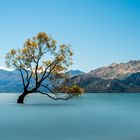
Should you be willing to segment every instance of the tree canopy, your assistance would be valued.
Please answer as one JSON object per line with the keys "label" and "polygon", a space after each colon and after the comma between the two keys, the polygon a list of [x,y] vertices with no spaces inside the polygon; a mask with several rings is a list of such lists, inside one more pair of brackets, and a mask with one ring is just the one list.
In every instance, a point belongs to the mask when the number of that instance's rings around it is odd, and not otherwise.
{"label": "tree canopy", "polygon": [[[8,52],[6,56],[6,63],[7,67],[11,68],[16,69],[20,72],[23,85],[23,94],[19,97],[18,102],[18,103],[22,103],[24,99],[24,97],[28,94],[37,92],[46,95],[55,100],[62,99],[66,100],[71,98],[77,95],[75,94],[80,95],[77,91],[77,93],[70,94],[69,92],[66,94],[62,96],[58,96],[58,93],[54,92],[56,87],[61,86],[63,86],[63,82],[65,81],[65,76],[66,78],[65,72],[72,63],[72,60],[73,52],[71,48],[71,45],[61,44],[63,45],[58,45],[56,41],[50,36],[43,32],[41,32],[31,39],[28,39],[25,43],[22,49],[16,49],[18,50],[13,49]],[[47,93],[51,91],[51,94]],[[44,89],[45,87],[46,91]]]}

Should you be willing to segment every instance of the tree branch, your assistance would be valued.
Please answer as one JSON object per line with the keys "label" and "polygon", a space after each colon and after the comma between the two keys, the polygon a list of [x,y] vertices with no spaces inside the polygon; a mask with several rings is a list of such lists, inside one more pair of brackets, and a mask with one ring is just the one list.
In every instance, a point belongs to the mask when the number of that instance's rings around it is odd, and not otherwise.
{"label": "tree branch", "polygon": [[49,97],[54,100],[68,100],[72,98],[70,95],[64,98],[60,97],[56,97],[56,98],[52,96],[47,93],[42,92],[40,91],[36,91],[39,92],[41,94],[45,95]]}
{"label": "tree branch", "polygon": [[18,68],[19,71],[21,75],[22,79],[22,81],[24,88],[26,87],[24,78],[22,70]]}
{"label": "tree branch", "polygon": [[[43,80],[44,76],[45,76],[48,69],[49,68],[54,64],[56,60],[54,61],[47,67],[46,67],[44,72],[42,76],[40,81],[41,81]],[[41,83],[42,82],[40,82],[40,83]]]}
{"label": "tree branch", "polygon": [[[19,69],[23,69],[25,71],[26,75],[26,82],[28,82],[29,74],[27,69],[26,71],[26,69],[22,67],[23,63],[19,60],[18,60],[21,66],[20,66],[21,68]],[[24,81],[24,83],[25,83],[25,82]]]}
{"label": "tree branch", "polygon": [[52,94],[57,95],[57,93],[53,92],[49,87],[41,84],[41,86],[48,89]]}
{"label": "tree branch", "polygon": [[27,84],[27,89],[29,87],[31,78],[33,73],[33,71],[31,71],[31,73],[28,79]]}
{"label": "tree branch", "polygon": [[41,80],[39,81],[40,85],[48,76],[49,78],[49,76],[54,69],[58,63],[60,61],[57,60],[53,67],[52,66],[52,70],[51,68],[50,70],[46,76],[44,75],[46,74],[42,74],[45,76],[42,76]]}

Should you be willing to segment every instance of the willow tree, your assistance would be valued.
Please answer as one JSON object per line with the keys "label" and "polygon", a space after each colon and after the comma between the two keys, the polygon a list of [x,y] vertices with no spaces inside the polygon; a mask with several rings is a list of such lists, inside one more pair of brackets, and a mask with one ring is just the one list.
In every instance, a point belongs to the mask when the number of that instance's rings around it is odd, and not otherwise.
{"label": "willow tree", "polygon": [[19,97],[17,101],[17,103],[24,103],[24,99],[26,95],[36,93],[40,93],[49,97],[55,100],[67,100],[80,94],[78,93],[66,93],[62,95],[61,93],[61,95],[56,92],[55,92],[59,85],[61,87],[64,80],[64,74],[67,69],[72,63],[72,59],[73,53],[70,45],[64,45],[66,44],[58,45],[57,42],[50,36],[49,36],[45,33],[42,32],[37,34],[38,35],[32,38],[33,39],[28,39],[25,43],[22,49],[18,49],[18,50],[13,49],[8,52],[6,56],[6,63],[7,67],[15,69],[17,69],[20,73],[23,86],[23,92]]}

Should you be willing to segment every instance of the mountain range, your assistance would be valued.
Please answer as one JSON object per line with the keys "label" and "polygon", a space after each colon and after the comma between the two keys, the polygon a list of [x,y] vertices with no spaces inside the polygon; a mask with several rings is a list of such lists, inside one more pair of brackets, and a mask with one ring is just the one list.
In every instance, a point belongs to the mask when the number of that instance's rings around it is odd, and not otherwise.
{"label": "mountain range", "polygon": [[[119,63],[121,64],[114,63],[106,67],[102,67],[91,71],[87,73],[85,73],[79,70],[71,70],[66,73],[69,74],[70,79],[68,83],[67,84],[68,86],[77,85],[85,89],[85,92],[94,93],[140,93],[140,61],[130,61],[127,63]],[[22,92],[22,85],[20,77],[20,73],[17,70],[9,71],[1,68],[0,71],[0,92],[4,93],[11,92]]]}
{"label": "mountain range", "polygon": [[140,61],[130,61],[127,63],[119,63],[121,64],[114,63],[106,67],[99,68],[95,70],[93,70],[88,73],[83,74],[78,76],[72,77],[68,84],[70,86],[74,84],[75,84],[85,89],[85,92],[96,93],[136,93],[140,93]]}

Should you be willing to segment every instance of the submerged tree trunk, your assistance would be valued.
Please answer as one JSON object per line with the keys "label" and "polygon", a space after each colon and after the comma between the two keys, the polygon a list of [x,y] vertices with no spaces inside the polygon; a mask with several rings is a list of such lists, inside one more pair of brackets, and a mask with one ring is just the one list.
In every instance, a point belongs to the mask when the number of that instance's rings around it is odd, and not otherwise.
{"label": "submerged tree trunk", "polygon": [[24,92],[18,97],[17,102],[19,104],[24,104],[24,100],[26,96],[27,94],[28,96],[28,92]]}

